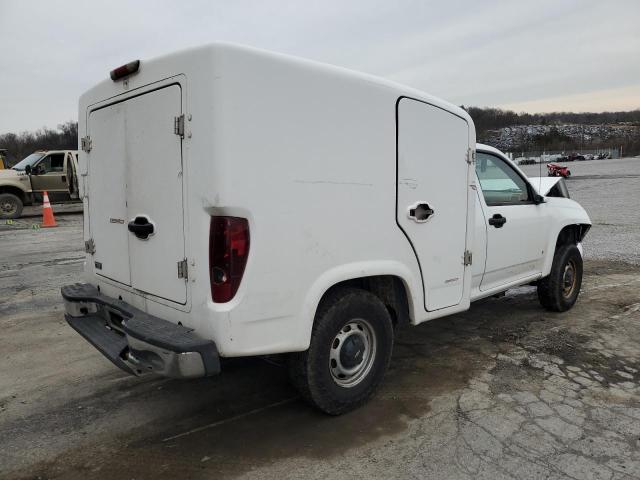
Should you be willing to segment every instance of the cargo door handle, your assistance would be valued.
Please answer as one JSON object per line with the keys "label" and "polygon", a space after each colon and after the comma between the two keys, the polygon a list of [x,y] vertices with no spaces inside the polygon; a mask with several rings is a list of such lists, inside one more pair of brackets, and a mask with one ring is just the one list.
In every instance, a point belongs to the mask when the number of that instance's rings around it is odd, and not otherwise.
{"label": "cargo door handle", "polygon": [[500,214],[494,214],[493,217],[488,220],[488,223],[496,228],[500,228],[506,223],[507,219]]}
{"label": "cargo door handle", "polygon": [[154,233],[154,225],[149,220],[149,219],[143,216],[138,216],[132,221],[128,223],[128,230],[134,234],[137,238],[146,240],[151,235]]}
{"label": "cargo door handle", "polygon": [[418,223],[422,223],[427,221],[431,216],[435,214],[435,211],[430,207],[428,203],[424,202],[419,202],[415,204],[408,207],[408,218]]}

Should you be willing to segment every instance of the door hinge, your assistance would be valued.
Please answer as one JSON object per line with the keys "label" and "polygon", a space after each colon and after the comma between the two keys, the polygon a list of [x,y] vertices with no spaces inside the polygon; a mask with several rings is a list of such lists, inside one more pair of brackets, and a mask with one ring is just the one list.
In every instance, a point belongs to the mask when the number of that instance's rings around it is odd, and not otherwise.
{"label": "door hinge", "polygon": [[467,266],[472,264],[472,252],[467,250],[464,253],[464,266]]}
{"label": "door hinge", "polygon": [[89,135],[81,138],[81,149],[87,153],[91,152],[92,146],[92,141]]}
{"label": "door hinge", "polygon": [[95,243],[93,239],[92,238],[86,241],[85,242],[85,252],[93,255],[94,254],[96,250],[95,247]]}
{"label": "door hinge", "polygon": [[187,260],[186,258],[182,260],[178,262],[177,261],[178,278],[187,279],[188,279],[188,267]]}
{"label": "door hinge", "polygon": [[476,151],[473,149],[469,148],[466,155],[466,160],[468,164],[475,162],[476,158]]}
{"label": "door hinge", "polygon": [[185,118],[184,114],[174,117],[174,132],[175,134],[181,136],[179,137],[184,137],[184,122]]}

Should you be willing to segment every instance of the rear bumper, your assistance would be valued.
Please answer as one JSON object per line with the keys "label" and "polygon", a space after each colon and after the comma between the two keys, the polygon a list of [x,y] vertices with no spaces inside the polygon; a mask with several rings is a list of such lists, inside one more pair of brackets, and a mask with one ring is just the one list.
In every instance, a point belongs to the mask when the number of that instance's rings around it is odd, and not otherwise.
{"label": "rear bumper", "polygon": [[73,328],[117,366],[128,373],[135,375],[154,373],[173,378],[195,378],[214,375],[220,373],[220,364],[218,351],[215,342],[198,337],[193,330],[150,315],[120,300],[111,298],[101,294],[95,286],[88,284],[75,284],[62,287],[61,293],[65,303],[65,318],[69,324]]}

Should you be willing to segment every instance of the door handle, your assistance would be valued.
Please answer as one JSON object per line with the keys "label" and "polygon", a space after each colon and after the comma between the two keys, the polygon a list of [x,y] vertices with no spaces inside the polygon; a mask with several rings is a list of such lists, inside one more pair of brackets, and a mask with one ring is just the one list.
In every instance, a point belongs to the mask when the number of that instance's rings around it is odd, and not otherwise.
{"label": "door handle", "polygon": [[132,221],[128,223],[128,230],[134,234],[137,238],[142,239],[148,239],[148,237],[154,233],[154,226],[146,217],[142,216],[138,216]]}
{"label": "door handle", "polygon": [[435,214],[435,210],[429,206],[429,204],[425,202],[419,202],[415,204],[408,207],[408,218],[418,223],[422,223],[427,221],[431,216]]}
{"label": "door handle", "polygon": [[494,214],[493,217],[488,220],[488,223],[496,228],[500,228],[506,223],[507,219],[500,214]]}

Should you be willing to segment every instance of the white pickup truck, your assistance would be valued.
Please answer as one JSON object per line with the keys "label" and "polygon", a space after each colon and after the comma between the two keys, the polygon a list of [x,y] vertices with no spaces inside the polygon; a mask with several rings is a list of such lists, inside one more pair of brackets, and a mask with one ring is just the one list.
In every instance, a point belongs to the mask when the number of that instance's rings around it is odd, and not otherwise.
{"label": "white pickup truck", "polygon": [[464,110],[422,92],[367,75],[291,57],[228,44],[213,44],[142,62],[135,61],[111,71],[111,77],[82,95],[79,107],[81,193],[85,208],[86,282],[63,287],[67,322],[123,371],[137,375],[152,373],[173,377],[192,378],[219,374],[221,357],[285,354],[293,382],[309,402],[328,414],[340,414],[365,402],[379,386],[391,358],[395,326],[415,324],[467,310],[471,302],[535,281],[542,306],[559,312],[571,308],[580,292],[582,269],[580,243],[591,225],[585,210],[555,187],[555,196],[543,196],[519,169],[494,148],[476,145],[474,123]]}

